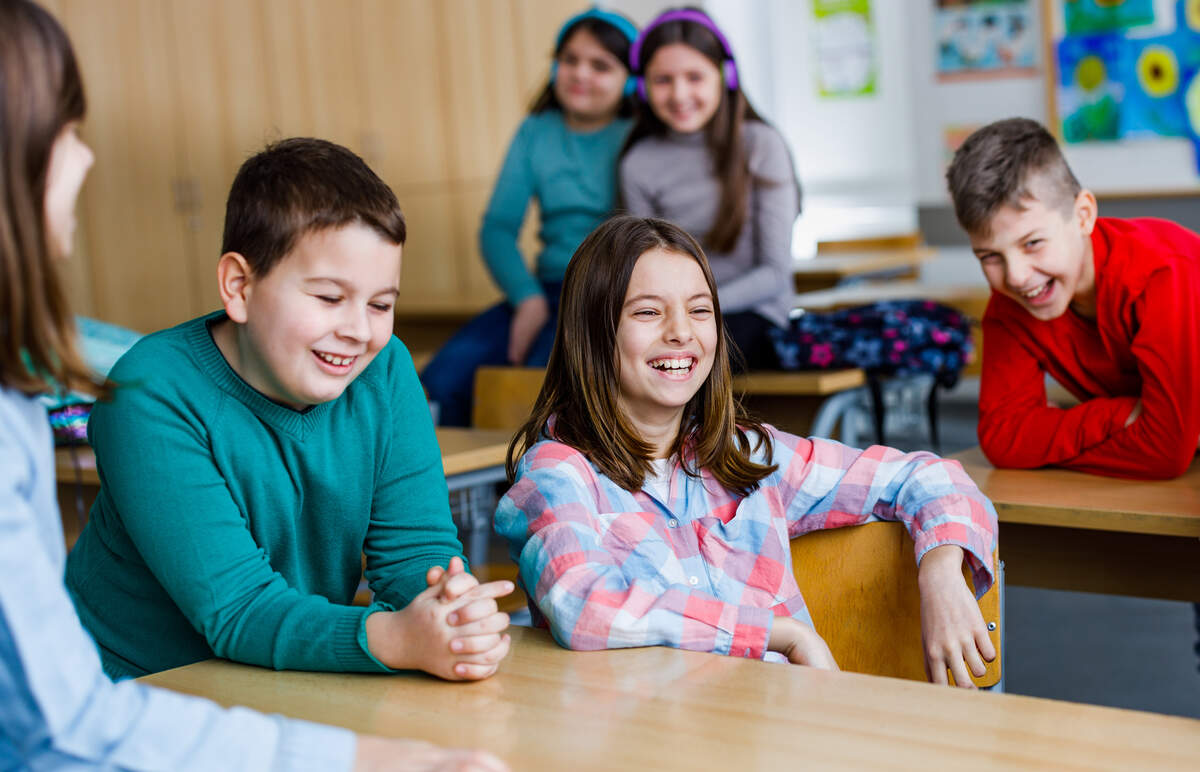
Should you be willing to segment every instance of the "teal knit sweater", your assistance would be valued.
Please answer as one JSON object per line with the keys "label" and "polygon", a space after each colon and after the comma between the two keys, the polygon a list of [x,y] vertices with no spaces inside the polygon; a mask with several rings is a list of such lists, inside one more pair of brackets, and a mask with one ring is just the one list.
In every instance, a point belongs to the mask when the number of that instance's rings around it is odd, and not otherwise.
{"label": "teal knit sweater", "polygon": [[[119,385],[113,402],[96,404],[88,427],[103,484],[87,525],[69,558],[66,578],[82,620],[99,645],[105,670],[113,677],[142,675],[215,656],[278,669],[361,671],[388,670],[368,653],[364,625],[368,613],[402,607],[424,588],[427,568],[461,554],[429,412],[408,351],[394,338],[338,399],[299,411],[274,403],[246,384],[228,365],[211,337],[208,326],[225,315],[218,312],[141,339],[118,363],[110,375]],[[351,606],[364,556],[376,602],[369,608]]]}

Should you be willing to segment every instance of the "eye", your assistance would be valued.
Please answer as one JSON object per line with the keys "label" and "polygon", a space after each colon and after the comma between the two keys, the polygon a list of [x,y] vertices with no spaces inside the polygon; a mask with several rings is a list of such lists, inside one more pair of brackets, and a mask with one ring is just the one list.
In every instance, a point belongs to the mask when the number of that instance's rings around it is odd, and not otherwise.
{"label": "eye", "polygon": [[692,72],[688,74],[688,81],[692,83],[701,83],[706,79],[704,74],[700,72]]}
{"label": "eye", "polygon": [[602,60],[594,60],[592,63],[592,68],[598,73],[605,73],[612,70],[612,66],[609,62]]}
{"label": "eye", "polygon": [[390,303],[380,302],[370,303],[370,307],[375,310],[386,313],[392,311],[392,306]]}
{"label": "eye", "polygon": [[1040,248],[1044,244],[1044,239],[1040,238],[1034,238],[1036,239],[1031,239],[1024,243],[1025,248],[1029,250]]}
{"label": "eye", "polygon": [[330,305],[334,305],[340,302],[342,298],[335,296],[317,296],[319,300],[326,304]]}
{"label": "eye", "polygon": [[561,65],[570,66],[575,66],[578,62],[578,58],[573,54],[566,53],[561,55],[559,59]]}
{"label": "eye", "polygon": [[712,313],[712,309],[707,306],[699,306],[692,309],[691,312],[694,315],[707,315]]}
{"label": "eye", "polygon": [[658,311],[654,309],[640,309],[642,310],[635,311],[633,315],[636,317],[649,318],[653,317],[658,315]]}

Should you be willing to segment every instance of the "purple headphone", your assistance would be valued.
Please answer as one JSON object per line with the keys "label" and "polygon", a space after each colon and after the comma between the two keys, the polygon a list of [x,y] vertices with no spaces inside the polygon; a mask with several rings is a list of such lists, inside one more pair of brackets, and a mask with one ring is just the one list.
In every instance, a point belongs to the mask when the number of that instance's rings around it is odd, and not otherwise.
{"label": "purple headphone", "polygon": [[642,47],[649,33],[662,24],[673,21],[689,21],[704,27],[714,34],[724,51],[726,57],[721,64],[727,89],[734,92],[739,85],[735,59],[731,46],[725,36],[710,18],[701,11],[687,9],[666,11],[645,26],[633,44],[630,55],[632,69],[637,75],[637,92],[643,101],[648,101],[646,91],[644,75],[642,69],[644,63],[640,61]]}

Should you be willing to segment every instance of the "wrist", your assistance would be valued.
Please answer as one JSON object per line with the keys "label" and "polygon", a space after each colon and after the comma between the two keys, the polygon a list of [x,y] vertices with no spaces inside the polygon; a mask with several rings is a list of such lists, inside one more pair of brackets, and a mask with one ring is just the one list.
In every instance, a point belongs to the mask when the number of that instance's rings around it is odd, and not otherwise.
{"label": "wrist", "polygon": [[960,545],[948,544],[932,548],[923,555],[918,568],[918,577],[919,581],[928,577],[943,578],[947,576],[960,575],[965,552]]}
{"label": "wrist", "polygon": [[379,611],[369,614],[364,624],[369,652],[377,661],[394,670],[413,669],[412,664],[406,661],[406,648],[402,642],[402,628],[398,612]]}

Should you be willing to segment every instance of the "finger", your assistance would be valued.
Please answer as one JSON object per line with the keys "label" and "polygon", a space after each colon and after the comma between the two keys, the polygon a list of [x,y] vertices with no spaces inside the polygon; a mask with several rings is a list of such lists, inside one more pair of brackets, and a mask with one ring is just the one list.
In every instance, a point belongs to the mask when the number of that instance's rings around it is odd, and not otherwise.
{"label": "finger", "polygon": [[447,572],[452,575],[460,574],[465,572],[465,566],[462,558],[458,556],[453,556],[449,562]]}
{"label": "finger", "polygon": [[497,665],[509,653],[511,646],[511,638],[506,634],[498,637],[500,641],[493,647],[474,654],[464,654],[457,657],[456,661],[468,664],[489,665]]}
{"label": "finger", "polygon": [[445,572],[441,566],[434,565],[429,568],[426,575],[427,586],[432,586],[440,581]]}
{"label": "finger", "polygon": [[466,767],[469,772],[510,772],[510,768],[504,761],[490,753],[479,751],[475,751],[467,761]]}
{"label": "finger", "polygon": [[462,680],[480,680],[488,677],[495,673],[497,668],[496,665],[472,664],[459,662],[453,668],[454,675]]}
{"label": "finger", "polygon": [[460,637],[451,640],[449,646],[454,653],[470,655],[486,652],[499,645],[502,639],[501,634],[490,634],[478,636]]}
{"label": "finger", "polygon": [[443,601],[448,602],[459,600],[466,593],[479,585],[478,579],[472,575],[465,573],[451,574],[447,573],[440,596]]}
{"label": "finger", "polygon": [[969,645],[964,650],[964,658],[967,666],[972,674],[976,677],[981,677],[987,674],[987,668],[978,651],[974,645]]}
{"label": "finger", "polygon": [[961,657],[954,657],[950,665],[950,669],[955,681],[955,685],[961,688],[965,688],[972,689],[976,688],[974,683],[971,679],[965,663]]}
{"label": "finger", "polygon": [[996,659],[997,653],[994,644],[986,630],[977,630],[974,637],[976,646],[980,654],[986,662],[991,662]]}
{"label": "finger", "polygon": [[499,612],[484,619],[454,627],[454,637],[463,637],[483,635],[502,632],[509,626],[509,617],[507,613]]}
{"label": "finger", "polygon": [[462,625],[481,620],[497,612],[498,607],[494,599],[485,598],[470,602],[447,615],[447,622],[452,625]]}
{"label": "finger", "polygon": [[943,685],[948,685],[947,670],[947,664],[939,657],[931,657],[927,655],[926,664],[926,669],[931,683]]}

